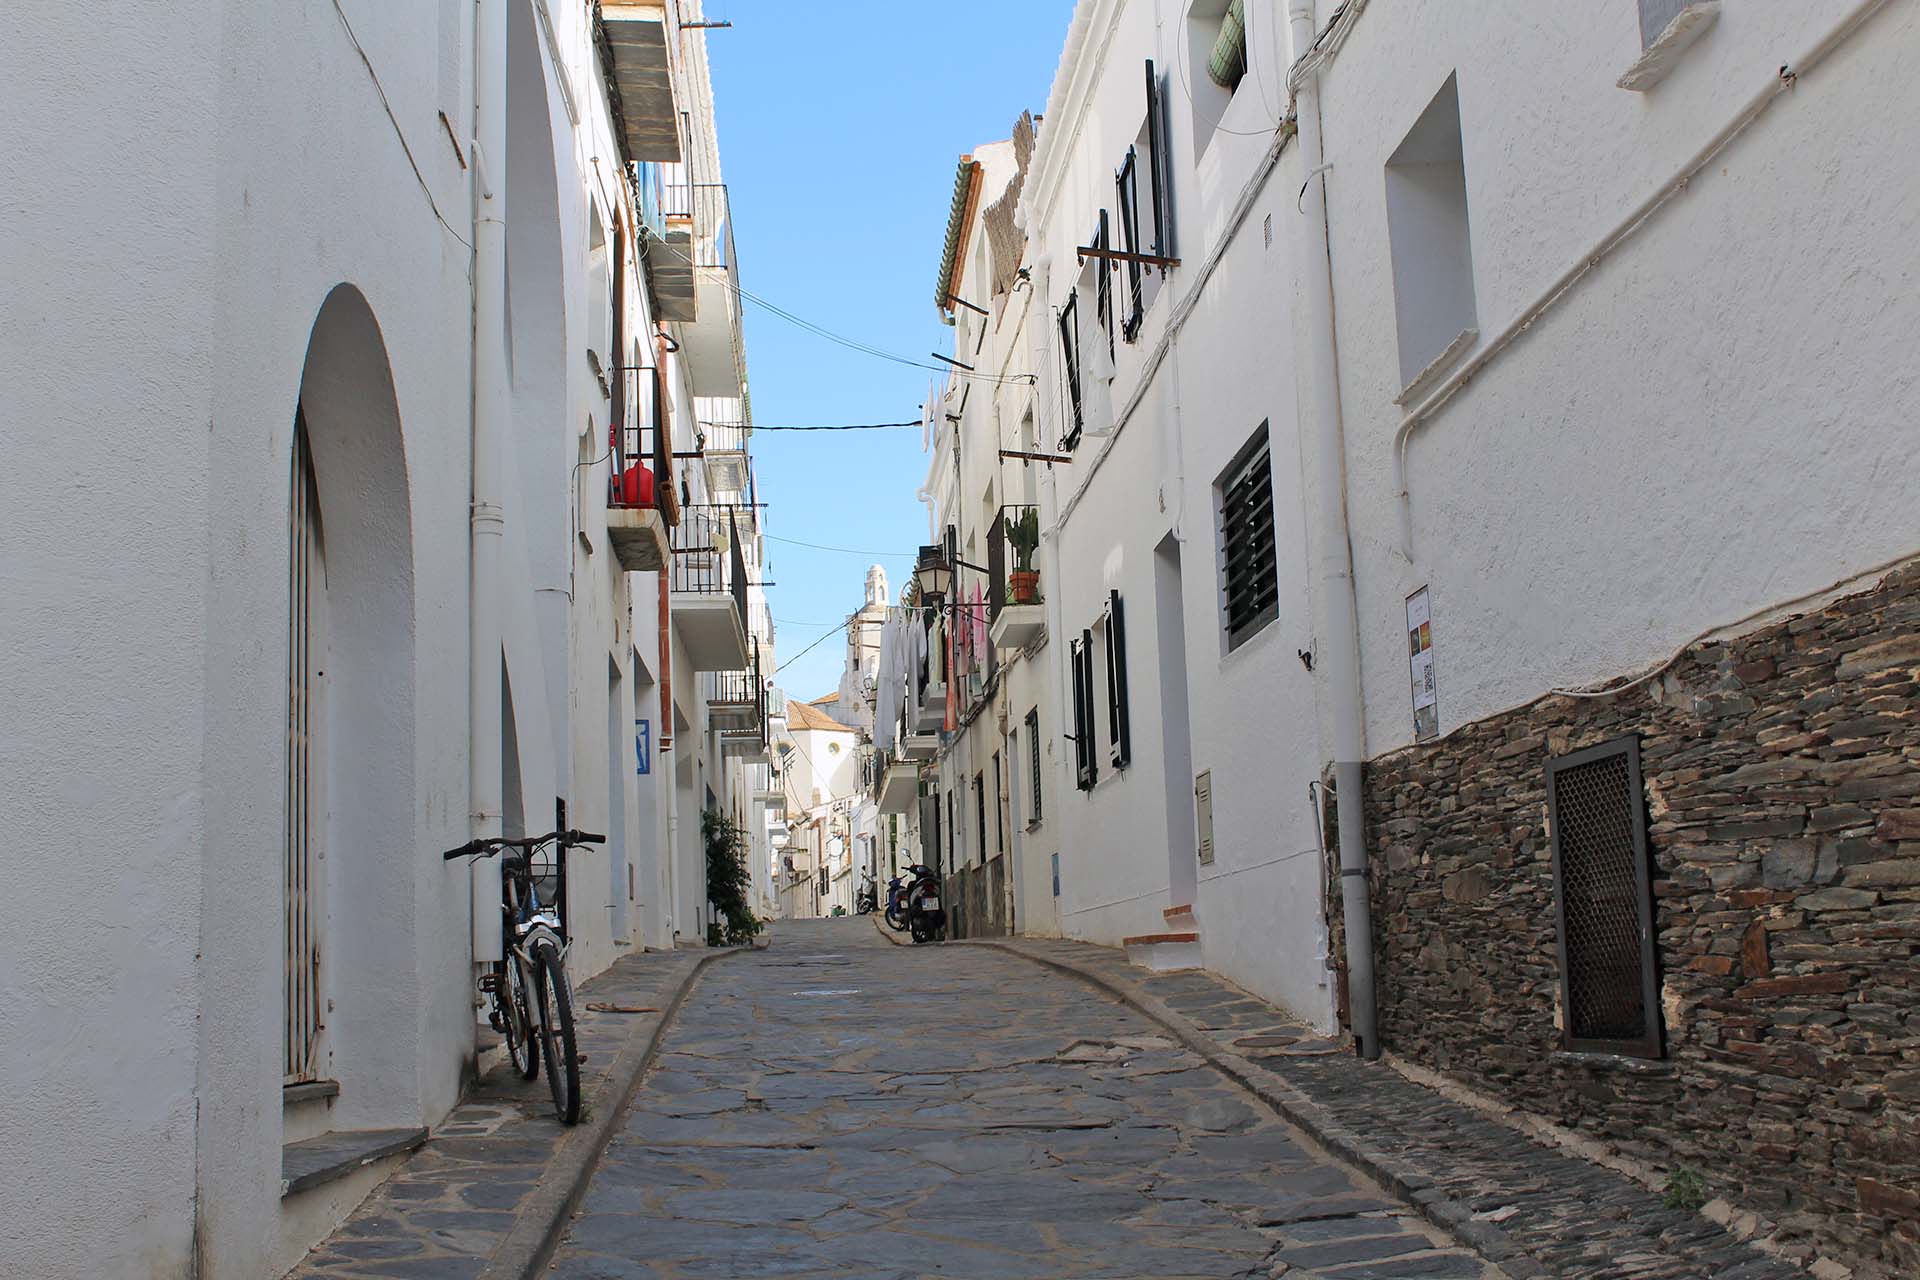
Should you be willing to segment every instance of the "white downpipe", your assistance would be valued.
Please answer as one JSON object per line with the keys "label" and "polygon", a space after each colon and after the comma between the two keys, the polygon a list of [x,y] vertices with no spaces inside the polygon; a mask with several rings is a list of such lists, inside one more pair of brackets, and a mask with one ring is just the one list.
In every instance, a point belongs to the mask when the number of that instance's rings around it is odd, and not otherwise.
{"label": "white downpipe", "polygon": [[1670,177],[1637,204],[1502,329],[1404,416],[1393,441],[1394,482],[1400,515],[1400,551],[1410,563],[1413,559],[1410,484],[1407,455],[1409,438],[1489,364],[1619,246],[1638,232],[1670,199],[1686,191],[1693,180],[1781,96],[1796,88],[1799,79],[1819,65],[1889,1],[1857,0],[1844,15],[1796,60],[1781,65],[1723,128],[1718,131]]}
{"label": "white downpipe", "polygon": [[[1346,499],[1344,453],[1321,134],[1317,72],[1303,76],[1295,98],[1303,170],[1321,180],[1309,180],[1294,238],[1301,295],[1308,312],[1302,409],[1315,443],[1315,482],[1319,520],[1317,581],[1325,603],[1326,636],[1320,657],[1329,682],[1350,1024],[1360,1056],[1377,1059],[1380,1049],[1376,1031],[1372,942],[1363,811],[1364,711],[1361,682],[1359,632]],[[1312,0],[1289,0],[1288,16],[1295,63],[1312,48],[1316,37]]]}
{"label": "white downpipe", "polygon": [[[500,835],[503,816],[502,711],[504,512],[501,497],[501,480],[510,401],[505,362],[505,235],[502,184],[506,146],[507,0],[478,0],[475,9],[475,114],[473,204],[474,283],[473,294],[470,655],[470,782],[472,835],[483,838]],[[484,964],[502,958],[500,865],[497,857],[471,861],[471,929],[473,961]]]}

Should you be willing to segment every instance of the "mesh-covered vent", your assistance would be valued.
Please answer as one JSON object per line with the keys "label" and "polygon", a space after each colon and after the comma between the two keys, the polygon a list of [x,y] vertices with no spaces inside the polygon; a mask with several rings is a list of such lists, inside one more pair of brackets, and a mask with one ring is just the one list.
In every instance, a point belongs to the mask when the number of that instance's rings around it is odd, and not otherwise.
{"label": "mesh-covered vent", "polygon": [[1549,777],[1554,833],[1556,889],[1560,911],[1568,1043],[1655,1055],[1659,1053],[1650,940],[1650,894],[1636,745],[1630,738],[1553,762]]}

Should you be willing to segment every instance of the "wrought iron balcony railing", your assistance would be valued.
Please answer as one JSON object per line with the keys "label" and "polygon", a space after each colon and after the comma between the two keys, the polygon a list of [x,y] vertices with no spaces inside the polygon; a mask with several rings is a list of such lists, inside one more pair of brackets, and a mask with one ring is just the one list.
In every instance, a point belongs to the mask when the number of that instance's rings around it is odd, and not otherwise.
{"label": "wrought iron balcony railing", "polygon": [[1038,569],[1039,509],[1036,504],[1002,506],[998,512],[989,532],[988,561],[990,582],[989,597],[989,620],[995,619],[1007,605],[1034,605],[1042,602],[1040,573]]}

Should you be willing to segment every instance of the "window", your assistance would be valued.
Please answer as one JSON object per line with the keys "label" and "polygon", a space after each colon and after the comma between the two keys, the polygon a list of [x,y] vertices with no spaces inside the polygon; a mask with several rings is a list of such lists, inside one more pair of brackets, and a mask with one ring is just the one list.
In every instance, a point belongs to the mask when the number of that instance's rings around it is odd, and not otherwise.
{"label": "window", "polygon": [[977,844],[980,864],[984,865],[987,859],[987,825],[986,792],[983,773],[976,772],[973,783],[974,798],[976,802]]}
{"label": "window", "polygon": [[1228,651],[1232,650],[1277,616],[1277,576],[1274,516],[1267,423],[1263,425],[1217,482],[1222,602]]}
{"label": "window", "polygon": [[1092,631],[1083,631],[1080,638],[1070,643],[1070,659],[1072,667],[1072,692],[1077,788],[1089,791],[1097,780],[1092,703],[1093,676],[1092,667]]}
{"label": "window", "polygon": [[1050,857],[1052,885],[1052,896],[1057,899],[1060,895],[1060,876],[1059,855],[1056,851]]}
{"label": "window", "polygon": [[[1096,303],[1096,320],[1106,337],[1107,359],[1111,362],[1114,350],[1114,316],[1112,292],[1112,264],[1110,260],[1096,257],[1090,262],[1095,278]],[[1108,211],[1101,209],[1097,229],[1092,242],[1093,246],[1104,251],[1112,249]]]}
{"label": "window", "polygon": [[1123,605],[1118,590],[1110,591],[1108,616],[1106,628],[1106,645],[1110,755],[1111,764],[1116,771],[1124,769],[1130,761],[1130,732]]}
{"label": "window", "polygon": [[1478,334],[1457,80],[1450,76],[1390,158],[1386,168],[1386,196],[1403,402],[1412,398],[1432,374],[1465,349]]}
{"label": "window", "polygon": [[1183,84],[1192,107],[1195,149],[1200,152],[1211,142],[1247,70],[1247,47],[1243,0],[1193,0],[1187,15],[1187,56]]}
{"label": "window", "polygon": [[1059,322],[1064,376],[1069,400],[1069,428],[1058,443],[1063,450],[1071,451],[1079,440],[1084,422],[1084,399],[1081,372],[1081,345],[1079,337],[1077,303],[1078,289],[1070,292],[1060,314]]}
{"label": "window", "polygon": [[1041,740],[1039,728],[1039,716],[1037,705],[1027,713],[1026,720],[1029,761],[1030,809],[1030,826],[1038,825],[1042,818],[1042,779]]}
{"label": "window", "polygon": [[1626,737],[1554,759],[1547,766],[1548,809],[1558,928],[1566,1048],[1656,1058],[1662,1054],[1643,784],[1636,738]]}

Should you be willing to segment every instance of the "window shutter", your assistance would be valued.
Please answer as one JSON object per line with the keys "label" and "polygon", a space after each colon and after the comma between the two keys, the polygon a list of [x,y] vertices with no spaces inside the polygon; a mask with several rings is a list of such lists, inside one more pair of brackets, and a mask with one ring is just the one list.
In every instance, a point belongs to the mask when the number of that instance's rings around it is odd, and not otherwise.
{"label": "window shutter", "polygon": [[1168,136],[1159,81],[1153,60],[1149,59],[1145,63],[1151,207],[1154,221],[1152,252],[1155,256],[1171,257],[1173,248],[1171,229],[1171,199],[1165,141]]}
{"label": "window shutter", "polygon": [[1117,770],[1125,768],[1130,761],[1130,735],[1123,605],[1119,591],[1110,591],[1109,617],[1107,631],[1108,661],[1108,692],[1112,766]]}
{"label": "window shutter", "polygon": [[1548,809],[1559,942],[1565,1047],[1655,1058],[1661,1057],[1661,1032],[1643,787],[1636,738],[1625,737],[1549,761],[1547,768]]}
{"label": "window shutter", "polygon": [[1082,662],[1083,654],[1081,640],[1070,640],[1071,692],[1073,728],[1073,740],[1075,749],[1076,787],[1086,790],[1090,783],[1088,774],[1089,758],[1084,710],[1085,703],[1084,676]]}
{"label": "window shutter", "polygon": [[1043,817],[1041,744],[1038,707],[1029,710],[1026,720],[1027,725],[1030,763],[1031,811],[1030,821],[1037,822]]}
{"label": "window shutter", "polygon": [[[1123,250],[1131,255],[1141,252],[1139,199],[1138,194],[1138,154],[1135,148],[1129,147],[1125,161],[1116,176],[1117,200]],[[1124,301],[1122,331],[1126,341],[1133,341],[1143,316],[1142,265],[1131,258],[1127,263],[1128,296]]]}
{"label": "window shutter", "polygon": [[[1114,321],[1111,280],[1111,261],[1104,258],[1096,258],[1094,262],[1097,285],[1097,320],[1105,331],[1109,350],[1108,355],[1112,359],[1114,342]],[[1111,250],[1111,242],[1108,211],[1102,209],[1099,216],[1098,229],[1094,242],[1096,247],[1102,250]]]}
{"label": "window shutter", "polygon": [[1236,646],[1277,615],[1277,567],[1269,447],[1265,424],[1219,483],[1223,596],[1229,648]]}
{"label": "window shutter", "polygon": [[1068,430],[1059,442],[1062,449],[1071,451],[1080,438],[1084,418],[1077,313],[1077,287],[1070,294],[1061,311],[1059,323],[1064,371],[1070,411]]}

